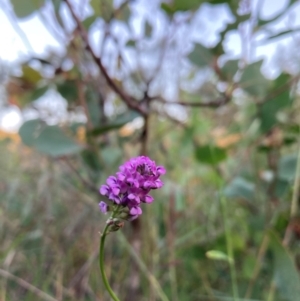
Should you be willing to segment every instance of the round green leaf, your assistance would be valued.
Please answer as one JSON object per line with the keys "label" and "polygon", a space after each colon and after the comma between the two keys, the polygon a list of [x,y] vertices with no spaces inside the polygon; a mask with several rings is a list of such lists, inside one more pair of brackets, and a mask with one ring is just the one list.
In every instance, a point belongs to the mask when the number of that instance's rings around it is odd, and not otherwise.
{"label": "round green leaf", "polygon": [[36,139],[43,127],[44,123],[39,119],[33,119],[35,120],[30,120],[25,122],[20,128],[19,130],[19,134],[23,143],[28,146],[33,146]]}
{"label": "round green leaf", "polygon": [[26,17],[30,15],[42,6],[43,6],[45,1],[43,0],[11,0],[13,7],[15,13],[18,18],[22,18]]}
{"label": "round green leaf", "polygon": [[35,148],[39,151],[43,153],[54,157],[68,155],[76,153],[80,151],[82,147],[70,138],[66,136],[62,129],[57,126],[46,126],[40,134],[34,143]]}
{"label": "round green leaf", "polygon": [[195,152],[195,156],[198,161],[205,164],[214,165],[226,159],[227,155],[225,150],[221,148],[211,145],[203,145],[205,146],[200,146],[196,147]]}

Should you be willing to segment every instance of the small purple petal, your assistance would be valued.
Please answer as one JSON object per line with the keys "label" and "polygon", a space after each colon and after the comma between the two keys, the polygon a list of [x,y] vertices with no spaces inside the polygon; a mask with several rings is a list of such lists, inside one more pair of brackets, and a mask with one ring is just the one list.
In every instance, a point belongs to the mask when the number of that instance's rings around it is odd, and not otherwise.
{"label": "small purple petal", "polygon": [[102,200],[99,204],[99,208],[102,213],[107,213],[108,209],[108,205],[104,202]]}
{"label": "small purple petal", "polygon": [[154,199],[151,195],[146,195],[145,198],[145,203],[152,203]]}
{"label": "small purple petal", "polygon": [[157,188],[161,188],[163,186],[163,182],[159,179],[158,178],[155,182],[156,189]]}
{"label": "small purple petal", "polygon": [[132,193],[128,195],[128,199],[133,200],[137,197]]}
{"label": "small purple petal", "polygon": [[100,188],[100,194],[105,195],[103,196],[107,196],[109,194],[110,190],[110,188],[106,185],[102,185]]}
{"label": "small purple petal", "polygon": [[120,192],[120,188],[117,186],[112,186],[111,189],[113,194],[117,196],[117,194],[118,196]]}
{"label": "small purple petal", "polygon": [[122,172],[117,172],[117,176],[118,180],[123,181],[127,178],[126,177]]}
{"label": "small purple petal", "polygon": [[142,213],[142,211],[140,207],[138,206],[134,206],[136,207],[132,207],[130,210],[130,214],[133,215],[141,215]]}
{"label": "small purple petal", "polygon": [[156,170],[159,175],[162,175],[166,173],[166,169],[162,166],[157,166]]}
{"label": "small purple petal", "polygon": [[156,186],[154,182],[152,181],[145,181],[143,185],[144,188],[147,189],[151,189],[156,188]]}
{"label": "small purple petal", "polygon": [[112,176],[110,176],[106,181],[109,186],[116,185],[117,184],[117,180],[116,177]]}

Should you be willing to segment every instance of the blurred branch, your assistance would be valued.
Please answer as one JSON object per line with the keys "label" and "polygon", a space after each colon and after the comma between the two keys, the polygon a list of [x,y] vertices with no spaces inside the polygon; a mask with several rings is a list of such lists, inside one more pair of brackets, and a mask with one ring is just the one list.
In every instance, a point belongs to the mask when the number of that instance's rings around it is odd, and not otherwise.
{"label": "blurred branch", "polygon": [[142,143],[141,150],[141,155],[147,156],[147,144],[149,128],[149,118],[150,117],[146,116],[144,118],[144,126],[141,135],[141,145]]}
{"label": "blurred branch", "polygon": [[146,116],[147,114],[144,109],[140,106],[136,99],[130,96],[114,82],[108,73],[102,62],[101,58],[96,55],[91,46],[89,42],[87,33],[82,24],[80,20],[75,13],[69,1],[70,0],[64,0],[67,5],[76,24],[82,39],[85,42],[87,51],[90,53],[93,59],[105,78],[108,84],[116,94],[120,96],[123,101],[127,104],[127,106],[134,110],[139,112],[141,115]]}
{"label": "blurred branch", "polygon": [[10,273],[9,272],[2,269],[0,269],[0,276],[1,276],[7,279],[11,280],[15,282],[22,287],[29,291],[30,291],[36,295],[40,298],[49,301],[58,301],[57,299],[49,295],[31,284],[21,278],[15,276]]}
{"label": "blurred branch", "polygon": [[200,107],[215,108],[226,105],[226,104],[230,102],[231,98],[231,96],[225,95],[216,100],[208,102],[193,102],[173,101],[175,102],[168,101],[163,98],[160,96],[154,97],[150,99],[152,99],[167,105],[177,105],[195,107]]}

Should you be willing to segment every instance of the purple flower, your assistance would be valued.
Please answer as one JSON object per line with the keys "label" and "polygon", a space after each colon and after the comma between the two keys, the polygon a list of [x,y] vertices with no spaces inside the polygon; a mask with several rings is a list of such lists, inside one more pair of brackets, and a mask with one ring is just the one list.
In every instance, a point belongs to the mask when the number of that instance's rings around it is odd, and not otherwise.
{"label": "purple flower", "polygon": [[[100,187],[100,193],[106,197],[115,204],[128,208],[128,219],[133,220],[143,213],[140,207],[140,203],[152,203],[154,199],[149,193],[152,189],[157,189],[163,187],[163,182],[158,178],[167,172],[163,166],[156,166],[156,163],[146,156],[140,156],[131,159],[119,167],[119,171],[115,175],[107,177],[106,184]],[[102,212],[107,212],[107,205],[101,201],[99,205]]]}
{"label": "purple flower", "polygon": [[108,209],[108,205],[104,202],[102,200],[99,204],[100,211],[104,213],[107,213]]}

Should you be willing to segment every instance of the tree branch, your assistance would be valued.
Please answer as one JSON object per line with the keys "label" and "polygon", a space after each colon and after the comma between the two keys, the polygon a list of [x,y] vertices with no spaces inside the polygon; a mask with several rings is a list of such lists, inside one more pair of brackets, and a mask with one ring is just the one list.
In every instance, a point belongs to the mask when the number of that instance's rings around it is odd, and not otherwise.
{"label": "tree branch", "polygon": [[107,71],[102,62],[101,58],[96,55],[91,46],[89,42],[87,33],[78,17],[75,13],[69,1],[70,0],[64,0],[64,1],[67,5],[73,18],[77,25],[77,27],[82,38],[86,45],[86,49],[91,55],[96,64],[105,78],[108,84],[116,94],[118,94],[121,98],[127,105],[127,106],[145,116],[147,115],[147,113],[140,105],[137,100],[130,96],[114,82],[107,72]]}
{"label": "tree branch", "polygon": [[152,99],[167,105],[177,105],[194,107],[198,107],[215,108],[223,106],[230,102],[231,98],[231,96],[225,95],[216,100],[208,102],[187,102],[177,101],[171,102],[166,100],[160,96],[154,97]]}

